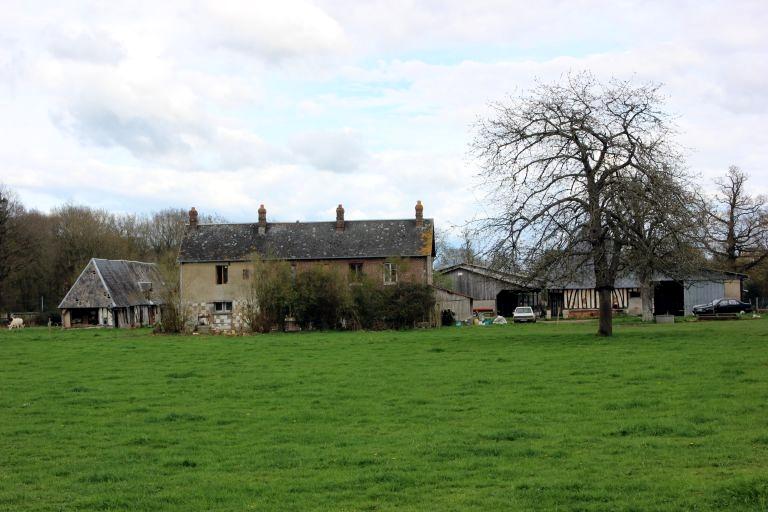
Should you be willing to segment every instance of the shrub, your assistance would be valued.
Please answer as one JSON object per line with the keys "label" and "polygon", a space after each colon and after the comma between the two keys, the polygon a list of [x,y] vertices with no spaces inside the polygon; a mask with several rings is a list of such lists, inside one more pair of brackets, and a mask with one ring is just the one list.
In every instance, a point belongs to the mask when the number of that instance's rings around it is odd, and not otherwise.
{"label": "shrub", "polygon": [[352,327],[370,330],[377,330],[386,328],[386,299],[385,289],[368,278],[364,278],[358,283],[351,287],[351,292],[354,315]]}
{"label": "shrub", "polygon": [[279,330],[283,330],[286,316],[290,314],[295,294],[290,263],[284,261],[272,260],[265,261],[257,257],[252,261],[251,278],[248,292],[242,312],[245,322],[253,332],[268,332],[276,325]]}
{"label": "shrub", "polygon": [[397,329],[413,327],[418,321],[429,321],[435,304],[434,289],[428,285],[400,282],[395,285],[385,287],[386,313],[386,321],[389,327]]}
{"label": "shrub", "polygon": [[188,323],[190,319],[190,311],[188,306],[182,302],[179,287],[179,275],[178,266],[172,263],[159,266],[163,277],[164,283],[161,294],[162,303],[160,307],[160,319],[154,330],[166,333],[180,333],[185,332],[188,328]]}
{"label": "shrub", "polygon": [[336,272],[318,267],[313,267],[297,275],[295,287],[295,315],[300,325],[305,328],[330,329],[344,327],[347,319],[353,319],[355,315],[351,294],[347,280]]}

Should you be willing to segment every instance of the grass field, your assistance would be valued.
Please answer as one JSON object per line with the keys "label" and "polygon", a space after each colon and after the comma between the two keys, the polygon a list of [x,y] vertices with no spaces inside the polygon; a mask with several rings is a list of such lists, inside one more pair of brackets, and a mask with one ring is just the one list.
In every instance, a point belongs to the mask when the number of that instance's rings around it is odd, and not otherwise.
{"label": "grass field", "polygon": [[613,340],[595,338],[595,323],[449,328],[428,331],[321,333],[243,337],[159,337],[144,331],[26,329],[20,332],[0,331],[0,510],[532,510],[768,510],[768,320],[674,324],[670,326],[618,324]]}

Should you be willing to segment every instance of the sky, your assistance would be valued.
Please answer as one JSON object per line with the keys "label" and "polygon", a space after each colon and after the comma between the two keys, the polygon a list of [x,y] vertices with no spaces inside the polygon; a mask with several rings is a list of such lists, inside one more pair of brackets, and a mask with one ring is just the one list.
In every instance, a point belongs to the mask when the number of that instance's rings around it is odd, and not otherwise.
{"label": "sky", "polygon": [[488,104],[521,93],[538,81],[553,82],[569,72],[588,70],[601,79],[616,78],[663,83],[667,111],[676,116],[679,143],[685,148],[688,166],[706,188],[733,163],[751,175],[750,191],[768,194],[768,30],[768,1],[541,1],[535,2],[443,0],[431,1],[176,1],[89,2],[5,0],[0,15],[0,182],[14,189],[27,207],[47,211],[67,201],[127,213],[144,213],[170,207],[195,208],[202,214],[216,213],[234,222],[256,221],[258,204],[265,203],[270,221],[333,220],[337,204],[344,203],[347,219],[412,217],[417,199],[440,228],[450,228],[482,215],[486,208],[478,164],[469,152],[475,122],[489,113]]}

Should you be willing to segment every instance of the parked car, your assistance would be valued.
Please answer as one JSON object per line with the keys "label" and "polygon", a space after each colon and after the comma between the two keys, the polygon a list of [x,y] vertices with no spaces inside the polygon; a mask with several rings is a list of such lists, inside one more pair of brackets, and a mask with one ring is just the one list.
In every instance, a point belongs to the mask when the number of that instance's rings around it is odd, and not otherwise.
{"label": "parked car", "polygon": [[517,307],[513,313],[513,322],[536,322],[536,315],[531,307]]}
{"label": "parked car", "polygon": [[740,314],[752,312],[752,304],[733,299],[720,298],[706,304],[693,306],[693,311],[694,315],[709,315],[726,313],[731,314]]}

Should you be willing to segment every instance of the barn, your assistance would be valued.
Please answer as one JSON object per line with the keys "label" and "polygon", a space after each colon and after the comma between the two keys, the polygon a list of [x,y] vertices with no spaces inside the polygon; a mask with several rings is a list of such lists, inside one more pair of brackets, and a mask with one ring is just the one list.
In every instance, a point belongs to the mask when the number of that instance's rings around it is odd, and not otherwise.
{"label": "barn", "polygon": [[435,302],[436,318],[439,319],[443,311],[451,311],[455,320],[466,321],[472,317],[474,306],[474,299],[467,295],[438,286],[433,286],[435,297]]}
{"label": "barn", "polygon": [[474,301],[474,309],[504,316],[511,316],[516,307],[521,306],[541,307],[541,290],[534,285],[530,285],[522,276],[478,265],[463,263],[444,268],[439,271],[446,283],[446,287],[454,291],[472,297]]}
{"label": "barn", "polygon": [[[743,281],[747,275],[732,272],[704,269],[700,269],[681,279],[677,279],[658,273],[652,281],[653,289],[653,314],[692,315],[694,305],[707,303],[720,298],[741,299],[743,292]],[[585,269],[580,276],[567,282],[550,282],[547,287],[547,315],[552,317],[575,318],[598,317],[598,296],[591,270]],[[629,315],[641,315],[640,282],[632,273],[617,278],[613,292],[613,311]]]}
{"label": "barn", "polygon": [[[463,263],[439,270],[445,281],[445,287],[473,298],[475,310],[491,311],[509,317],[517,306],[530,306],[550,318],[589,318],[598,316],[598,297],[593,274],[590,268],[584,268],[567,279],[551,280],[544,286],[531,281],[522,276],[475,265]],[[693,306],[721,298],[742,299],[744,274],[708,269],[700,269],[681,280],[660,274],[653,278],[653,304],[654,314],[692,315]],[[641,315],[640,282],[631,272],[617,278],[612,295],[612,304],[614,312],[630,315]]]}
{"label": "barn", "polygon": [[106,327],[135,327],[152,325],[159,320],[161,301],[160,297],[164,288],[164,284],[158,268],[155,264],[135,261],[99,259],[93,258],[88,263],[59,305],[62,318],[62,327],[74,327],[99,326]]}

